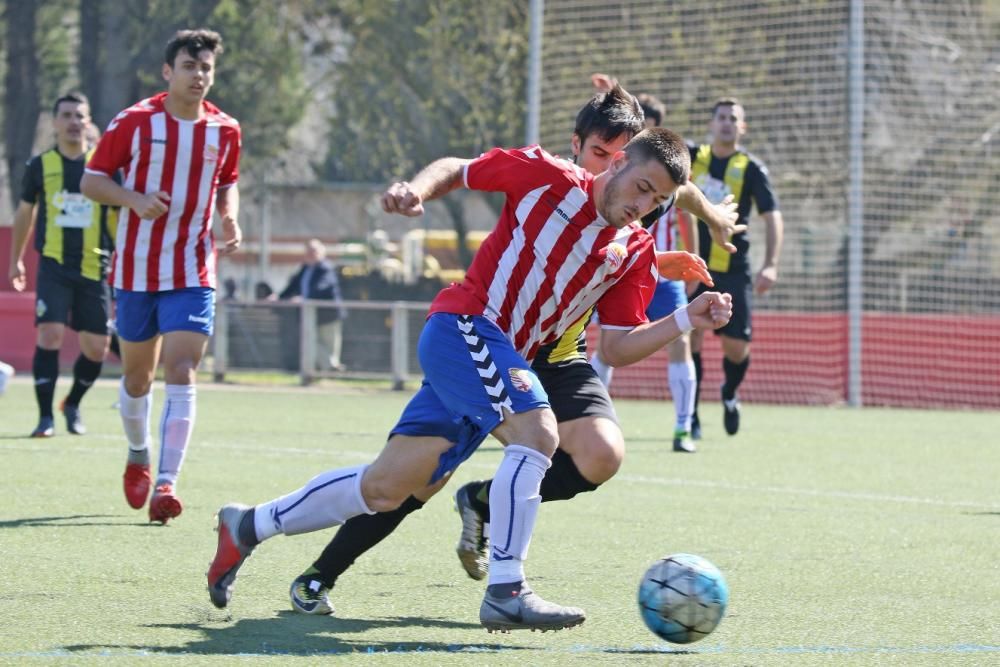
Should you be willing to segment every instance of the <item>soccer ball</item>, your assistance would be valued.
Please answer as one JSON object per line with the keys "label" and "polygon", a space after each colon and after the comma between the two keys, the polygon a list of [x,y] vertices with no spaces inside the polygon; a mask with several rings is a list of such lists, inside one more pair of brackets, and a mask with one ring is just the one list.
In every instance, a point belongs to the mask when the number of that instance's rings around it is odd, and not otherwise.
{"label": "soccer ball", "polygon": [[689,554],[675,554],[663,557],[648,568],[639,584],[638,601],[641,616],[648,628],[659,637],[669,642],[683,644],[695,642],[710,634],[717,626],[724,615],[729,596],[728,587],[722,574],[712,563],[701,557]]}

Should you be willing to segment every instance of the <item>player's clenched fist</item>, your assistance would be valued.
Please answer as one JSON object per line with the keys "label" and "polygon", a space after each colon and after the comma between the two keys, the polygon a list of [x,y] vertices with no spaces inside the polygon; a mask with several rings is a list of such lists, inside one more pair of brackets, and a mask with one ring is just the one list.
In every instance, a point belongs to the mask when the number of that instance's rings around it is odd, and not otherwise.
{"label": "player's clenched fist", "polygon": [[713,292],[704,292],[692,301],[687,307],[687,313],[693,326],[698,329],[710,330],[719,328],[728,323],[732,315],[732,297],[728,294]]}
{"label": "player's clenched fist", "polygon": [[407,181],[400,181],[392,184],[382,196],[382,206],[384,211],[388,213],[395,213],[412,217],[421,216],[424,212],[421,196],[413,190],[412,186]]}
{"label": "player's clenched fist", "polygon": [[679,280],[687,282],[698,281],[710,286],[714,286],[714,282],[711,277],[704,260],[698,256],[684,251],[656,252],[657,266],[660,276],[668,280]]}

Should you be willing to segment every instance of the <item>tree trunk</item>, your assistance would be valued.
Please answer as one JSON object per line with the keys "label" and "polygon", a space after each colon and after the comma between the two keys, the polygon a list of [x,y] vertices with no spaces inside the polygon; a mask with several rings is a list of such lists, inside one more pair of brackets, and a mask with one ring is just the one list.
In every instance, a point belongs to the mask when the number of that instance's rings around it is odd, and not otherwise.
{"label": "tree trunk", "polygon": [[102,131],[111,118],[105,117],[101,96],[102,63],[105,56],[102,37],[102,11],[106,9],[100,0],[80,0],[79,6],[80,20],[80,41],[78,61],[82,92],[89,98],[93,120]]}
{"label": "tree trunk", "polygon": [[81,39],[81,49],[92,48],[97,52],[100,71],[97,77],[95,90],[98,103],[92,99],[92,114],[98,126],[102,131],[114,116],[138,100],[138,82],[136,72],[132,65],[132,56],[120,48],[128,41],[120,40],[115,36],[130,34],[129,25],[129,3],[105,0],[83,0],[84,3],[96,5],[99,24],[99,42],[89,44]]}
{"label": "tree trunk", "polygon": [[40,111],[39,64],[35,40],[35,31],[38,0],[8,0],[6,4],[6,45],[7,49],[4,103],[4,137],[10,182],[9,182],[12,205],[16,208],[26,162],[31,156]]}

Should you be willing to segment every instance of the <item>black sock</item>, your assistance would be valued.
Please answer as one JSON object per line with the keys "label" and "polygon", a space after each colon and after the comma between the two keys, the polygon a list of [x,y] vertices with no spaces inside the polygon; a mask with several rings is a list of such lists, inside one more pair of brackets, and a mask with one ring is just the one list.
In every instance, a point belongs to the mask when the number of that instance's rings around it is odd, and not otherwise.
{"label": "black sock", "polygon": [[570,499],[579,493],[595,491],[599,485],[592,483],[583,477],[570,455],[557,448],[552,458],[552,465],[546,472],[541,483],[540,494],[543,502]]}
{"label": "black sock", "polygon": [[471,486],[469,494],[470,502],[474,510],[483,518],[484,522],[489,522],[490,518],[489,501],[489,493],[492,483],[492,479],[483,481],[472,482],[468,485]]}
{"label": "black sock", "polygon": [[75,362],[73,370],[74,383],[66,399],[66,403],[70,405],[79,405],[82,398],[99,376],[102,368],[102,362],[91,360],[81,353]]}
{"label": "black sock", "polygon": [[[596,490],[599,485],[595,484],[584,478],[570,456],[561,449],[557,449],[552,458],[552,465],[546,472],[541,483],[540,492],[542,502],[569,499],[582,492],[590,492]],[[471,490],[470,496],[473,507],[487,523],[490,521],[489,500],[489,492],[493,479],[482,482],[472,482],[480,486]]]}
{"label": "black sock", "polygon": [[695,377],[696,381],[694,391],[694,410],[693,414],[697,416],[698,407],[700,396],[700,388],[703,376],[702,357],[701,352],[692,352],[692,358],[695,370]]}
{"label": "black sock", "polygon": [[351,566],[359,556],[366,552],[391,534],[407,515],[421,508],[425,503],[411,495],[399,508],[390,512],[357,515],[342,525],[312,567],[315,571],[315,578],[328,588],[333,586],[339,576]]}
{"label": "black sock", "polygon": [[41,418],[53,418],[53,402],[55,387],[59,372],[59,350],[47,350],[36,346],[32,368],[35,381],[35,391],[39,412]]}
{"label": "black sock", "polygon": [[255,546],[261,542],[257,537],[255,529],[255,508],[251,508],[243,516],[237,529],[238,537],[241,542],[248,546]]}
{"label": "black sock", "polygon": [[722,395],[725,400],[730,400],[734,397],[737,390],[744,378],[750,363],[749,354],[741,363],[734,363],[727,358],[723,358],[723,368],[725,376],[725,382],[722,388]]}
{"label": "black sock", "polygon": [[518,594],[521,590],[523,586],[524,581],[519,581],[517,582],[512,582],[488,585],[487,590],[492,597],[499,598],[509,598]]}

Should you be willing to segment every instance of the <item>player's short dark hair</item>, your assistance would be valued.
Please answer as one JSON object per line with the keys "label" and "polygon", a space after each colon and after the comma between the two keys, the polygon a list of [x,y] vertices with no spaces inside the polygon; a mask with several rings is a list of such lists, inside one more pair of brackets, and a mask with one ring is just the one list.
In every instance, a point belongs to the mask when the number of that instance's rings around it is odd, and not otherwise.
{"label": "player's short dark hair", "polygon": [[83,93],[73,91],[60,96],[55,102],[52,108],[52,112],[53,116],[58,115],[59,107],[63,102],[67,102],[77,104],[84,104],[90,106],[89,101]]}
{"label": "player's short dark hair", "polygon": [[574,132],[582,142],[593,134],[597,134],[603,141],[610,141],[627,132],[630,138],[643,130],[643,112],[636,99],[617,83],[611,90],[596,94],[577,114]]}
{"label": "player's short dark hair", "polygon": [[656,97],[648,94],[642,93],[637,96],[637,100],[644,114],[645,118],[653,121],[654,126],[660,127],[666,115],[666,105]]}
{"label": "player's short dark hair", "polygon": [[628,159],[630,164],[642,164],[652,159],[656,160],[662,164],[676,184],[683,185],[688,181],[690,173],[690,151],[684,139],[676,133],[666,128],[655,127],[644,130],[631,139],[623,149]]}
{"label": "player's short dark hair", "polygon": [[223,53],[223,44],[221,35],[214,31],[206,29],[197,29],[195,30],[178,30],[168,42],[165,51],[165,63],[173,68],[177,55],[182,49],[196,59],[201,51],[207,49],[217,56]]}
{"label": "player's short dark hair", "polygon": [[711,116],[714,117],[719,107],[726,106],[738,106],[743,107],[743,105],[736,97],[723,97],[716,100],[713,105],[711,111]]}

